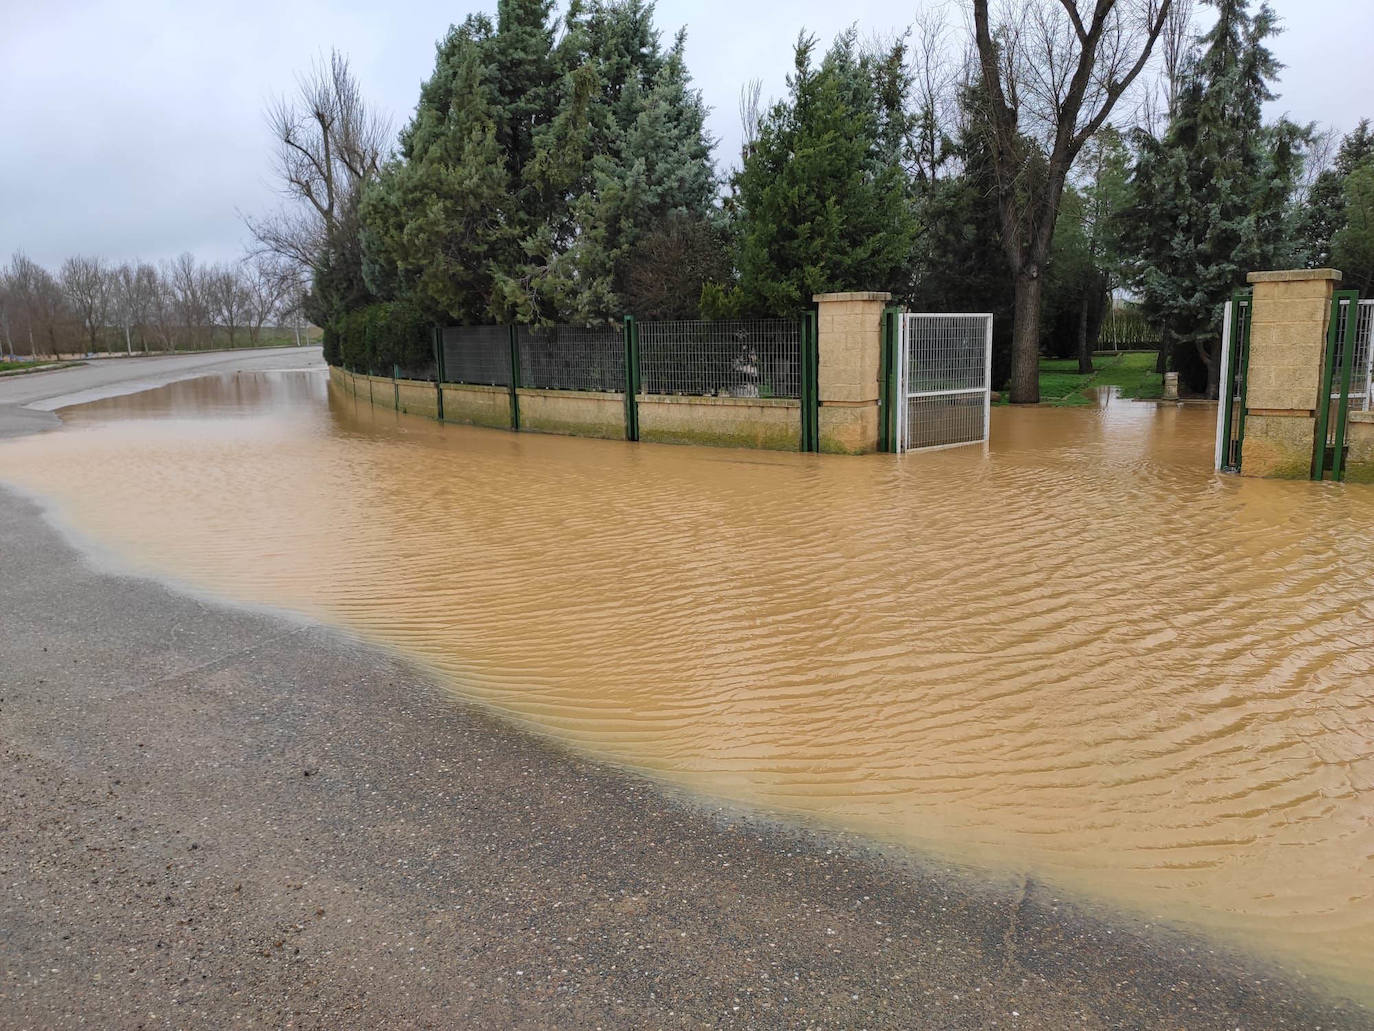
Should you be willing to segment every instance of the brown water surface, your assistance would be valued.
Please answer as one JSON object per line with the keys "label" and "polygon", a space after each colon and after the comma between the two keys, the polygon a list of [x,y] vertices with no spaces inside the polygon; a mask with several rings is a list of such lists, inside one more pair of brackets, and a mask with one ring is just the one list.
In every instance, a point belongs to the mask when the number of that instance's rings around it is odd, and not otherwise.
{"label": "brown water surface", "polygon": [[1254,481],[1211,474],[1212,411],[1115,402],[1100,410],[994,410],[991,448],[857,459],[625,444],[443,426],[328,396],[321,374],[241,375],[192,381],[64,411],[64,430],[0,445],[0,477],[51,498],[64,519],[139,566],[241,600],[290,607],[404,650],[440,671],[457,690],[591,752],[714,795],[801,815],[996,869],[1026,873],[1147,912],[1201,924],[1353,985],[1374,981],[1374,488]]}

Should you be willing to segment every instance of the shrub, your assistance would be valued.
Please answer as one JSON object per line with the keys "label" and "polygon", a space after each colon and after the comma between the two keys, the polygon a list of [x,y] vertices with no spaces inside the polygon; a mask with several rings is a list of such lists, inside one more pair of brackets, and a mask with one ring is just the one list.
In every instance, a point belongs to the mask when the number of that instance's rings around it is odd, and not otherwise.
{"label": "shrub", "polygon": [[[425,367],[433,362],[432,324],[416,307],[406,302],[385,302],[373,304],[347,313],[337,319],[332,331],[337,342],[333,345],[337,363],[354,371],[388,375],[397,364],[404,370]],[[326,329],[326,358],[332,361],[330,346],[331,331]]]}

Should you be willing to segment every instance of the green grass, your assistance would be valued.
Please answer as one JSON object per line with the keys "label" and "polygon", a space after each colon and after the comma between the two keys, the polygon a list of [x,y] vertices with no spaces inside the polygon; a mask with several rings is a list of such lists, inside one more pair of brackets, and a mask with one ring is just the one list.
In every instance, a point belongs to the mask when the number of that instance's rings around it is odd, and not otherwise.
{"label": "green grass", "polygon": [[0,361],[0,374],[9,373],[19,373],[46,370],[74,364],[83,364],[78,361],[65,360],[59,361],[50,358],[33,361]]}
{"label": "green grass", "polygon": [[1080,406],[1094,403],[1084,392],[1091,388],[1117,386],[1123,398],[1156,398],[1162,395],[1162,377],[1155,372],[1156,354],[1152,352],[1093,357],[1094,373],[1087,375],[1078,374],[1076,359],[1041,359],[1039,380],[1041,403],[1054,406]]}

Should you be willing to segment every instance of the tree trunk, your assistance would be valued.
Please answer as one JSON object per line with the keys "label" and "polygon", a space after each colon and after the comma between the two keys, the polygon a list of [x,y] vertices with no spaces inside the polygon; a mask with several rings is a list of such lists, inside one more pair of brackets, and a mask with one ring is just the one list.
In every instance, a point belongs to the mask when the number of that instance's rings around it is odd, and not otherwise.
{"label": "tree trunk", "polygon": [[1088,332],[1089,312],[1091,293],[1085,293],[1080,303],[1080,310],[1077,331],[1077,346],[1078,368],[1079,374],[1091,374],[1094,370]]}
{"label": "tree trunk", "polygon": [[1219,378],[1220,374],[1219,345],[1215,352],[1203,342],[1199,341],[1194,344],[1198,355],[1203,362],[1207,372],[1206,399],[1215,400],[1219,398]]}
{"label": "tree trunk", "polygon": [[1169,334],[1165,329],[1161,328],[1155,372],[1161,375],[1168,371],[1169,360],[1172,343]]}
{"label": "tree trunk", "polygon": [[1039,348],[1039,324],[1042,286],[1037,265],[1032,265],[1033,273],[1017,273],[1015,285],[1015,299],[1010,386],[1010,402],[1017,404],[1036,404],[1040,400],[1038,376]]}

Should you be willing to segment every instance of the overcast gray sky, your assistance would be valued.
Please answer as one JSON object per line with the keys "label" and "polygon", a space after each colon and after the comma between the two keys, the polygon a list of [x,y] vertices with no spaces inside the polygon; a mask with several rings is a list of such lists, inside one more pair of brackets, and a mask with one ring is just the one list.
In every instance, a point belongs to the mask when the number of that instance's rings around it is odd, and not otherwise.
{"label": "overcast gray sky", "polygon": [[[0,0],[0,261],[19,248],[51,268],[72,252],[157,260],[188,250],[207,261],[238,258],[246,237],[238,212],[260,213],[277,203],[268,174],[270,142],[261,115],[268,98],[293,89],[293,75],[333,46],[348,54],[367,96],[401,127],[414,105],[420,83],[431,72],[434,44],[451,23],[494,4],[312,0],[236,0],[232,3],[195,3],[179,0]],[[804,26],[826,40],[854,21],[863,32],[891,32],[907,25],[919,5],[878,0],[795,0],[767,4],[737,0],[660,0],[657,20],[666,37],[686,25],[688,65],[712,110],[711,128],[722,141],[717,162],[728,165],[738,150],[737,95],[745,79],[762,77],[765,97],[782,95],[796,33]],[[1361,117],[1374,116],[1374,4],[1367,0],[1272,0],[1286,28],[1273,47],[1286,66],[1274,112],[1348,129]],[[948,15],[960,25],[968,3],[953,0]]]}

